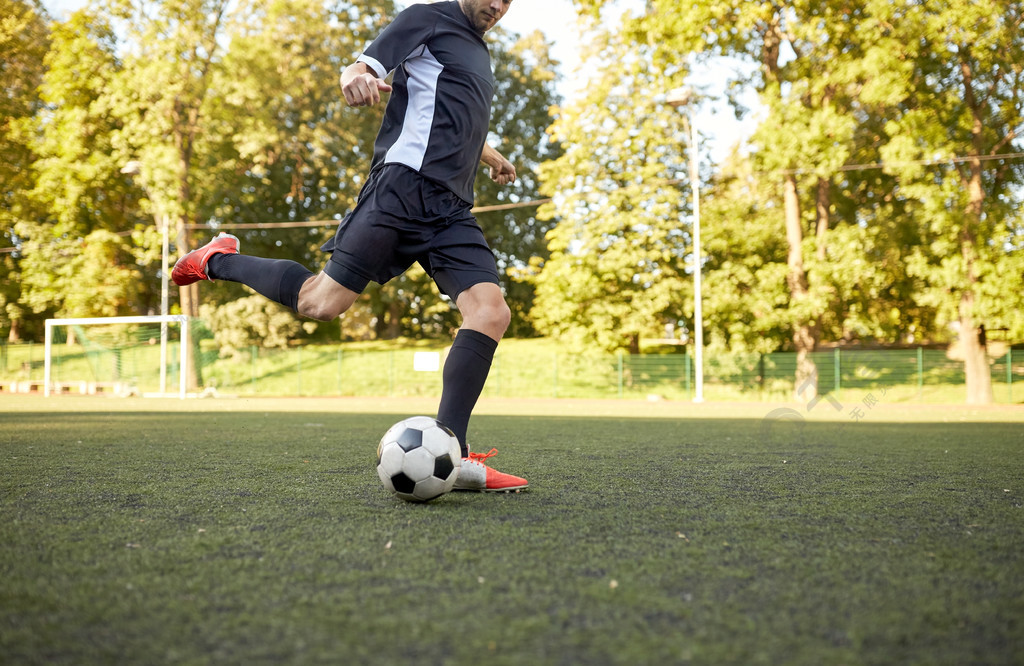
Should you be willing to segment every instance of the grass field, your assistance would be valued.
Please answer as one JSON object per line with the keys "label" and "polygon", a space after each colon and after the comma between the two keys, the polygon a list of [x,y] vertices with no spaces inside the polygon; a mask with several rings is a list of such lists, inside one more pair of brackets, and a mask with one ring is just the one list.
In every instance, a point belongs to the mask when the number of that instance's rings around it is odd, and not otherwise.
{"label": "grass field", "polygon": [[496,467],[531,478],[532,489],[515,495],[451,494],[427,505],[407,505],[383,491],[372,468],[376,440],[394,420],[433,409],[432,401],[305,400],[164,401],[3,396],[0,407],[0,662],[7,664],[724,664],[1024,664],[1024,409],[872,405],[861,418],[764,405],[575,401],[484,401],[470,431],[477,450],[497,446]]}

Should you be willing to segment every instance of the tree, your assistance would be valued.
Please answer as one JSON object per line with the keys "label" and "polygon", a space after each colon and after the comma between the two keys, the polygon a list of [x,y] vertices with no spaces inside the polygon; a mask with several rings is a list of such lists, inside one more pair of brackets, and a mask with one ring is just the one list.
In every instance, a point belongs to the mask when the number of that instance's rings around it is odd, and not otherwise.
{"label": "tree", "polygon": [[[232,3],[195,0],[181,3],[144,2],[118,7],[127,54],[122,71],[111,87],[110,103],[122,120],[117,146],[124,159],[131,157],[142,163],[138,179],[154,216],[174,220],[177,255],[191,250],[193,231],[224,225],[336,218],[352,202],[361,183],[358,169],[359,148],[375,128],[375,114],[357,115],[342,105],[336,86],[340,63],[358,50],[392,6],[389,0],[362,2]],[[241,232],[248,252],[309,260],[335,226],[329,221],[321,229]],[[179,290],[182,313],[198,315],[198,289],[193,285]],[[221,285],[204,291],[204,297],[222,303],[235,297],[238,285]]]}
{"label": "tree", "polygon": [[937,308],[940,324],[955,324],[965,365],[968,404],[986,404],[993,400],[984,328],[998,322],[1009,326],[1018,319],[1024,302],[1024,279],[1020,267],[1020,187],[1024,172],[1021,161],[1006,154],[1021,153],[1024,142],[1024,2],[946,0],[940,3],[876,3],[883,29],[893,36],[899,55],[910,67],[898,108],[885,128],[888,140],[881,150],[889,172],[897,175],[908,196],[920,202],[926,223],[924,243],[913,253],[908,270],[926,284],[920,298]]}
{"label": "tree", "polygon": [[[817,393],[817,371],[809,354],[820,344],[830,309],[844,303],[839,284],[829,278],[835,264],[855,260],[860,248],[855,242],[830,250],[830,238],[838,226],[833,211],[833,200],[838,172],[856,148],[856,91],[867,73],[861,65],[866,44],[857,35],[859,15],[847,2],[798,2],[794,3],[734,3],[725,12],[718,3],[694,3],[689,20],[711,19],[712,29],[701,35],[688,28],[671,43],[696,45],[697,51],[744,57],[756,63],[757,69],[748,83],[756,88],[770,118],[760,124],[752,139],[755,166],[765,177],[777,179],[787,250],[786,284],[790,295],[785,310],[791,330],[791,344],[797,355],[795,396],[812,400]],[[840,311],[834,319],[841,323],[847,314]],[[854,256],[844,255],[842,250],[853,252]]]}
{"label": "tree", "polygon": [[[835,81],[823,68],[832,67],[833,58],[842,56],[841,47],[827,31],[832,25],[828,3],[790,3],[694,2],[681,6],[670,0],[651,0],[644,14],[626,19],[624,34],[636,45],[647,45],[653,61],[668,69],[682,70],[689,54],[697,55],[696,67],[716,54],[752,60],[757,66],[748,84],[756,87],[771,114],[771,121],[761,125],[756,140],[755,164],[762,173],[777,173],[781,186],[779,195],[788,248],[786,283],[790,294],[786,310],[792,332],[792,344],[798,355],[796,390],[816,393],[816,371],[809,357],[821,337],[817,322],[825,308],[822,297],[809,282],[804,259],[805,215],[801,206],[798,174],[801,166],[811,163],[816,171],[818,199],[816,209],[816,239],[823,255],[829,215],[829,177],[844,160],[851,121],[833,102],[845,81]],[[831,46],[829,57],[813,60],[818,69],[816,80],[800,77],[809,68],[802,53],[827,51]],[[583,8],[597,15],[610,3],[599,0],[585,0]],[[780,60],[784,43],[795,57],[788,64]],[[827,14],[814,21],[801,22],[804,15]]]}
{"label": "tree", "polygon": [[[788,248],[788,311],[792,324],[792,345],[800,358],[796,387],[809,386],[813,368],[806,355],[824,336],[846,340],[859,336],[878,339],[945,338],[947,322],[960,331],[971,402],[990,401],[989,372],[985,358],[983,322],[995,322],[1013,328],[1020,306],[1020,276],[1014,254],[1019,246],[1019,222],[1008,212],[1019,204],[1020,162],[999,156],[1020,151],[1021,105],[1021,3],[952,1],[929,3],[884,1],[767,3],[713,2],[676,3],[669,0],[652,0],[643,14],[627,22],[627,34],[637,43],[654,45],[655,58],[677,63],[695,54],[694,66],[720,55],[739,57],[757,65],[756,73],[736,84],[756,87],[769,114],[753,138],[755,169],[778,180]],[[597,14],[609,4],[603,0],[583,0],[583,9]],[[886,162],[885,172],[854,165]],[[1008,272],[997,280],[996,266]]]}
{"label": "tree", "polygon": [[[517,182],[512,186],[497,185],[483,173],[476,180],[476,206],[487,208],[520,203],[539,199],[538,165],[557,157],[561,150],[546,132],[551,121],[549,111],[561,102],[555,89],[557,63],[550,58],[549,45],[539,31],[521,37],[499,28],[489,32],[493,39],[491,50],[496,87],[491,119],[489,141],[517,167]],[[545,234],[553,225],[550,219],[539,219],[536,207],[512,207],[476,213],[477,218],[497,259],[507,300],[513,313],[509,334],[513,336],[526,336],[535,332],[529,314],[533,304],[535,287],[531,282],[514,279],[519,271],[528,266],[531,259],[547,257]]]}
{"label": "tree", "polygon": [[[173,223],[179,251],[190,247],[191,225],[197,221],[197,201],[192,190],[201,181],[195,168],[220,137],[205,131],[213,121],[208,117],[215,69],[222,56],[229,0],[131,1],[111,0],[104,8],[125,36],[123,65],[109,87],[106,100],[121,121],[121,126],[115,137],[115,146],[121,159],[138,161],[140,165],[139,179],[146,191],[152,210],[157,217]],[[181,312],[189,316],[198,316],[197,287],[190,285],[179,289]]]}
{"label": "tree", "polygon": [[4,94],[0,96],[0,172],[0,231],[4,244],[0,251],[0,328],[12,342],[20,339],[27,314],[21,301],[21,274],[19,242],[15,227],[18,222],[36,216],[26,193],[32,189],[31,164],[36,158],[31,146],[31,120],[43,105],[37,90],[45,71],[44,60],[49,42],[45,11],[38,0],[0,0],[0,84]]}
{"label": "tree", "polygon": [[49,312],[68,317],[111,316],[153,310],[154,277],[144,277],[158,256],[159,236],[139,214],[137,198],[120,170],[122,166],[111,143],[119,121],[101,101],[117,71],[114,37],[109,25],[87,10],[75,12],[67,22],[52,25],[51,46],[45,58],[47,70],[39,87],[40,99],[46,104],[33,119],[32,147],[37,158],[30,167],[34,183],[28,193],[37,212],[36,217],[19,221],[17,228],[24,252],[22,280],[22,303],[38,313]]}
{"label": "tree", "polygon": [[677,86],[678,67],[661,67],[649,59],[649,48],[626,49],[615,34],[605,32],[589,62],[597,74],[584,95],[558,113],[550,132],[565,148],[565,153],[541,168],[542,191],[555,199],[541,211],[541,217],[557,217],[558,223],[548,234],[549,259],[533,263],[537,295],[532,317],[540,330],[577,346],[589,345],[611,350],[623,348],[638,352],[641,335],[661,336],[666,323],[676,324],[683,316],[681,306],[689,285],[683,272],[690,238],[680,227],[685,198],[676,183],[683,172],[681,116],[657,101],[654,92]]}
{"label": "tree", "polygon": [[779,341],[789,336],[791,325],[786,309],[789,295],[786,285],[788,247],[785,236],[776,232],[782,225],[782,211],[773,202],[773,187],[755,174],[751,160],[734,151],[705,190],[701,204],[702,222],[702,250],[705,257],[703,287],[705,294],[703,305],[705,339],[710,351],[768,353],[778,350]]}
{"label": "tree", "polygon": [[[338,72],[377,32],[394,10],[390,0],[364,0],[353,2],[252,3],[229,24],[230,46],[216,72],[210,117],[225,127],[214,132],[223,139],[202,169],[217,176],[203,180],[208,189],[200,193],[199,226],[207,234],[223,228],[241,237],[243,252],[264,256],[294,259],[317,271],[324,259],[318,248],[335,232],[338,220],[352,206],[369,166],[373,140],[383,109],[350,109],[345,105],[338,84]],[[204,301],[222,306],[237,298],[242,287],[231,283],[204,284]],[[322,226],[278,229],[237,229],[233,226],[265,223],[301,222],[323,220]],[[317,324],[305,327],[338,338],[340,325]]]}
{"label": "tree", "polygon": [[[170,220],[174,255],[191,249],[193,232],[255,223],[324,220],[323,226],[283,230],[238,230],[249,252],[295,258],[312,266],[324,259],[317,249],[335,230],[336,222],[351,206],[366,174],[381,110],[348,110],[338,92],[337,73],[395,13],[391,0],[322,3],[318,0],[286,3],[142,0],[98,0],[63,23],[54,24],[54,45],[43,62],[46,38],[23,43],[37,47],[36,83],[21,71],[15,86],[26,121],[16,125],[23,152],[9,163],[33,167],[13,170],[8,199],[35,210],[4,217],[4,232],[17,251],[5,254],[5,270],[18,278],[5,283],[6,310],[75,315],[80,307],[101,305],[73,295],[76,289],[129,299],[101,306],[103,311],[153,311],[156,301],[161,220]],[[553,93],[548,47],[535,37],[516,47],[504,36],[495,43],[499,90],[495,117],[512,158],[520,161],[521,184],[513,199],[537,198],[531,167],[554,149],[542,134]],[[429,290],[428,278],[412,274],[401,278],[425,284],[392,284],[368,300],[378,334],[444,333],[456,321],[450,307]],[[105,245],[121,243],[106,256],[142,269],[140,275],[115,270],[95,273],[97,279],[133,281],[134,290],[119,290],[73,280],[50,267],[72,261],[87,247],[84,240],[100,229],[114,234],[101,237]],[[510,265],[535,252],[518,241],[535,239],[544,229],[529,210],[492,214],[483,224],[495,233],[497,251]],[[215,305],[237,298],[237,284],[206,285],[203,296]],[[196,315],[197,293],[194,287],[180,290],[180,311]],[[120,172],[131,159],[140,165],[134,179]],[[486,191],[481,200],[492,204],[508,201]],[[19,22],[17,36],[33,34]],[[19,61],[12,53],[6,73]],[[16,138],[14,130],[4,132],[4,140]]]}

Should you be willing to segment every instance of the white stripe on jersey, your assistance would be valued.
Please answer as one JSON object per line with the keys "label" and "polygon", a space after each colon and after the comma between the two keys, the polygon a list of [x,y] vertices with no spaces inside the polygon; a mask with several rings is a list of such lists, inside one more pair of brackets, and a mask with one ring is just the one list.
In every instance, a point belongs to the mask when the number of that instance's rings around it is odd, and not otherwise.
{"label": "white stripe on jersey", "polygon": [[413,52],[403,65],[407,75],[408,103],[400,135],[388,150],[383,162],[404,164],[418,171],[421,167],[427,148],[434,117],[435,104],[437,96],[437,82],[444,66],[434,57],[426,46],[422,45],[418,50]]}

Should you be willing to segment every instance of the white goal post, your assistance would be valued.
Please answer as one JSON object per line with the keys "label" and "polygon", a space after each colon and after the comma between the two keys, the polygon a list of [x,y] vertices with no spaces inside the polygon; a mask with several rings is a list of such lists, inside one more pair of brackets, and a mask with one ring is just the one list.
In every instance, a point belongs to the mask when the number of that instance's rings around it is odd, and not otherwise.
{"label": "white goal post", "polygon": [[130,324],[161,324],[161,375],[164,379],[166,371],[166,325],[175,323],[179,325],[181,333],[178,398],[186,399],[187,381],[187,373],[189,325],[189,317],[182,315],[158,315],[156,316],[135,316],[47,319],[45,323],[44,397],[49,397],[53,386],[52,377],[52,347],[53,327],[58,326],[80,326]]}

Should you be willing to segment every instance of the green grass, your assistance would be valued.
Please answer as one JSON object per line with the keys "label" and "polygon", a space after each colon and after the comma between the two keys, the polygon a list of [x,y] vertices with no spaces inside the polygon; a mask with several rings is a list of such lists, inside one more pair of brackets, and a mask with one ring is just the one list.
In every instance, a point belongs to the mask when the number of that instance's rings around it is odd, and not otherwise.
{"label": "green grass", "polygon": [[179,401],[0,397],[0,663],[378,664],[1021,664],[1024,653],[1024,411],[1008,407],[991,409],[875,407],[860,422],[819,408],[796,419],[764,421],[770,406],[627,402],[484,402],[470,432],[479,448],[497,446],[496,467],[530,477],[532,489],[516,495],[451,494],[427,505],[404,504],[382,490],[371,464],[377,438],[391,423],[412,413],[429,413],[429,401],[249,400]]}

